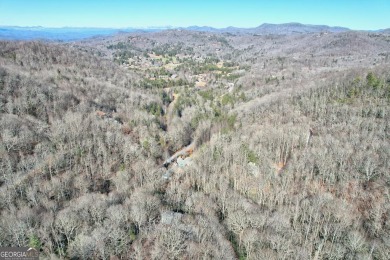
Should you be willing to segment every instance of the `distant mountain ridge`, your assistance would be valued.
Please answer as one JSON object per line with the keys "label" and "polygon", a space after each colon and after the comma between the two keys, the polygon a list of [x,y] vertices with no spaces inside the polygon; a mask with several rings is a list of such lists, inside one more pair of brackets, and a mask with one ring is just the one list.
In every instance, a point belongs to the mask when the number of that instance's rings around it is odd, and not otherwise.
{"label": "distant mountain ridge", "polygon": [[[39,39],[55,41],[72,41],[101,36],[108,36],[120,33],[139,32],[152,32],[173,29],[194,31],[220,33],[247,34],[261,35],[274,34],[278,35],[314,33],[326,32],[335,33],[350,31],[351,29],[344,27],[321,25],[313,25],[297,23],[291,22],[293,23],[274,24],[266,23],[254,28],[241,28],[235,27],[217,28],[206,26],[172,27],[173,26],[155,27],[135,28],[131,27],[127,28],[98,28],[76,27],[48,28],[39,26],[29,27],[7,26],[0,26],[0,39],[7,40],[32,40]],[[375,32],[385,33],[389,33],[390,29],[382,29]]]}
{"label": "distant mountain ridge", "polygon": [[341,32],[350,31],[350,28],[340,27],[332,27],[325,25],[308,25],[299,23],[295,23],[273,24],[266,23],[254,28],[244,28],[232,27],[232,26],[225,28],[218,29],[211,27],[204,26],[204,27],[193,26],[185,28],[181,28],[184,29],[198,31],[218,32],[227,33],[241,33],[262,34],[260,35],[269,34],[282,34],[305,33],[332,32],[334,33]]}
{"label": "distant mountain ridge", "polygon": [[390,28],[386,29],[379,30],[379,32],[386,34],[390,34]]}
{"label": "distant mountain ridge", "polygon": [[255,33],[268,34],[279,34],[302,33],[308,33],[329,32],[333,32],[335,33],[348,31],[351,29],[344,27],[332,27],[325,25],[309,25],[297,23],[274,24],[271,24],[265,23],[254,29]]}
{"label": "distant mountain ridge", "polygon": [[[0,26],[0,39],[15,40],[32,40],[39,39],[57,41],[71,41],[84,39],[99,36],[107,36],[125,32],[144,31],[145,29],[127,28],[119,29],[121,28],[97,28],[75,27],[51,28],[43,27],[39,26],[29,27],[7,26]],[[151,31],[155,31],[160,29],[146,29],[146,30]]]}

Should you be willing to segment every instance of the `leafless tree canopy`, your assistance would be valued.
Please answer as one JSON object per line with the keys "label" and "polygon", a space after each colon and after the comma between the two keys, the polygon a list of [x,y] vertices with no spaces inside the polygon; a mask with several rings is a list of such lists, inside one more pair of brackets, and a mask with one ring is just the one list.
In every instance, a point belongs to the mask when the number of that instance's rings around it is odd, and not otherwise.
{"label": "leafless tree canopy", "polygon": [[88,259],[390,259],[390,73],[390,38],[388,34],[361,32],[315,33],[267,35],[198,32],[169,30],[155,33],[134,33],[70,43],[10,41],[0,41],[0,246],[30,246],[39,249],[43,258]]}

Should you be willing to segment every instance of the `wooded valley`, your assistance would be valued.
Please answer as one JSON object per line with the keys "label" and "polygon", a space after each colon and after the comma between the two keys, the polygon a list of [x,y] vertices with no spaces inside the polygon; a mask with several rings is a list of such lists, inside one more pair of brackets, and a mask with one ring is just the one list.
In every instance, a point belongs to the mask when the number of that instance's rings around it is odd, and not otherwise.
{"label": "wooded valley", "polygon": [[136,32],[72,42],[0,41],[0,246],[29,246],[39,249],[42,259],[390,259],[390,34],[354,31],[257,35],[253,34],[199,32],[175,29],[148,33]]}

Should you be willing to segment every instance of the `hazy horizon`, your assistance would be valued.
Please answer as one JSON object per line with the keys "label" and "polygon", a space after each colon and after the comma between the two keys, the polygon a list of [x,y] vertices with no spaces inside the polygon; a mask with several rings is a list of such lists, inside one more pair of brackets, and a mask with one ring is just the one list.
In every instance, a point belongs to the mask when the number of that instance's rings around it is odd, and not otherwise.
{"label": "hazy horizon", "polygon": [[[33,28],[56,29],[145,29],[149,28],[166,29],[173,29],[180,28],[197,27],[201,28],[204,27],[208,27],[218,29],[223,29],[231,27],[235,28],[239,28],[246,29],[255,28],[265,24],[277,25],[288,24],[299,24],[309,26],[318,26],[341,27],[351,29],[344,26],[335,25],[321,24],[309,24],[292,21],[291,22],[281,23],[271,23],[265,22],[254,26],[248,27],[239,27],[234,25],[230,25],[223,27],[218,27],[206,25],[201,25],[195,24],[187,26],[183,26],[161,25],[139,26],[112,27],[108,27],[78,26],[66,26],[52,27],[37,25],[29,25],[25,26],[21,25],[9,25],[5,24],[5,25],[0,24],[0,27],[4,27],[25,28]],[[388,29],[386,28],[379,28],[382,29]]]}
{"label": "hazy horizon", "polygon": [[225,28],[230,26],[244,28],[254,28],[264,23],[279,24],[293,22],[312,25],[322,25],[346,27],[353,30],[376,30],[390,28],[390,2],[383,0],[368,1],[364,0],[358,2],[349,0],[343,1],[335,1],[317,2],[305,0],[297,1],[285,1],[279,0],[270,2],[245,0],[241,1],[186,1],[170,0],[162,2],[153,0],[145,2],[123,1],[114,0],[109,2],[101,0],[95,1],[50,1],[46,0],[36,1],[17,0],[9,1],[0,1],[0,26],[38,27],[53,28],[113,28],[117,29],[126,28],[171,27],[208,26],[216,28]]}

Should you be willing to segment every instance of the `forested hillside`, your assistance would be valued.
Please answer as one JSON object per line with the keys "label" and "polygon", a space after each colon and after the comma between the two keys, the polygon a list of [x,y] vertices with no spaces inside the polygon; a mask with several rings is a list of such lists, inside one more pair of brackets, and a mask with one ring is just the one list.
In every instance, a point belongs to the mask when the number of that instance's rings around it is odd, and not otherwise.
{"label": "forested hillside", "polygon": [[9,41],[0,41],[0,246],[31,246],[40,250],[42,259],[360,259],[390,259],[390,124],[390,35],[362,32],[312,33],[285,35],[259,35],[168,30],[154,33],[135,33],[71,43],[56,43]]}

